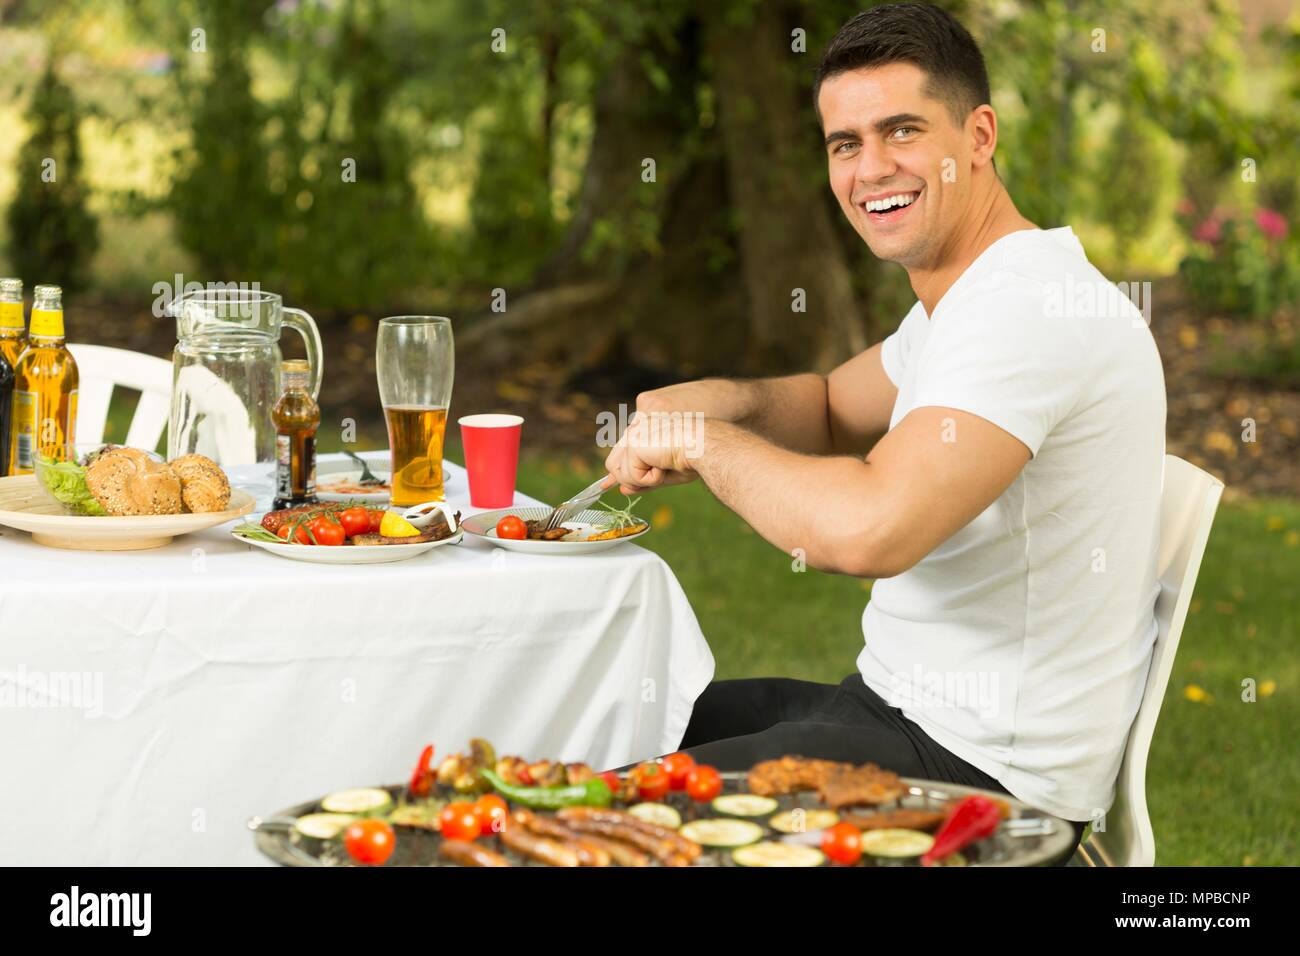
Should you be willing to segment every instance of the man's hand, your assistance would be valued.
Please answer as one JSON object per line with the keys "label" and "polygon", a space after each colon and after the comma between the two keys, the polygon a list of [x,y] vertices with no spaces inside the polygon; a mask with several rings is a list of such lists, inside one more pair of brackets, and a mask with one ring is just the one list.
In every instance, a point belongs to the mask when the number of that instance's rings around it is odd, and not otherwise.
{"label": "man's hand", "polygon": [[626,430],[607,457],[605,464],[606,470],[617,479],[624,494],[630,494],[665,485],[678,484],[694,480],[697,476],[690,463],[702,448],[704,416],[671,412],[649,413],[638,411],[633,415]]}

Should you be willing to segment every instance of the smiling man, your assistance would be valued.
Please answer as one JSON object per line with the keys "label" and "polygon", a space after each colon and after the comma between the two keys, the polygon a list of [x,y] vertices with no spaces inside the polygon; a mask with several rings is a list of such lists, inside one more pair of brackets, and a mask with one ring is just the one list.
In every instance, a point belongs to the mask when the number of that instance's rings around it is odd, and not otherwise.
{"label": "smiling man", "polygon": [[876,256],[904,266],[918,300],[892,335],[832,372],[752,381],[703,380],[639,395],[638,414],[606,462],[627,492],[698,478],[770,543],[820,569],[876,580],[862,620],[865,642],[854,672],[837,686],[776,678],[714,682],[698,700],[682,744],[699,759],[731,770],[786,753],[876,763],[900,773],[1002,790],[1081,825],[1109,808],[1127,734],[1140,702],[1154,638],[1159,505],[1163,475],[1165,399],[1161,361],[1143,316],[1091,265],[1070,227],[1041,229],[1021,216],[993,166],[999,133],[982,55],[970,34],[948,14],[925,4],[874,7],[845,24],[825,51],[814,88],[832,190],[850,223]]}

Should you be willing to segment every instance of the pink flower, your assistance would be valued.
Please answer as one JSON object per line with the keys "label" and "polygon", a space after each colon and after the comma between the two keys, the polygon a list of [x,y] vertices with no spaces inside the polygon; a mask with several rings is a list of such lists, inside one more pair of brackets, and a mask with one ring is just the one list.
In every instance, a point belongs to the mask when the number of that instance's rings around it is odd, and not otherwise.
{"label": "pink flower", "polygon": [[1201,242],[1212,243],[1218,242],[1222,236],[1222,221],[1212,215],[1197,225],[1193,231],[1193,238]]}
{"label": "pink flower", "polygon": [[1255,221],[1260,230],[1271,240],[1279,240],[1285,237],[1288,231],[1288,225],[1284,216],[1275,210],[1262,207],[1255,210]]}

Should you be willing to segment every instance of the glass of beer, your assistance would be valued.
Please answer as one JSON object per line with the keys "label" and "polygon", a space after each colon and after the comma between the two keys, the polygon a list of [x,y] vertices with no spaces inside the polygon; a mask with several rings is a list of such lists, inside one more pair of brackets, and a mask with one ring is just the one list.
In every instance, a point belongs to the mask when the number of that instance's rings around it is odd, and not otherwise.
{"label": "glass of beer", "polygon": [[376,351],[377,380],[388,429],[391,454],[391,503],[400,508],[428,501],[445,500],[442,469],[443,445],[454,372],[454,349],[450,318],[431,316],[398,316],[382,318],[379,324]]}

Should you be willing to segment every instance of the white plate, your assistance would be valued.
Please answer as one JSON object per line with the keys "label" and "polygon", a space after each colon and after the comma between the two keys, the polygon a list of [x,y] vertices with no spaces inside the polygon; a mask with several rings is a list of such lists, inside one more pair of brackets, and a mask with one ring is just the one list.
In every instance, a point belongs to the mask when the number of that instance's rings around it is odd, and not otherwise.
{"label": "white plate", "polygon": [[349,564],[354,565],[388,563],[409,559],[437,547],[459,543],[463,536],[459,531],[449,537],[440,540],[407,545],[341,546],[322,546],[264,542],[232,535],[236,540],[288,559],[321,564]]}
{"label": "white plate", "polygon": [[[499,520],[508,515],[514,515],[525,521],[544,517],[552,511],[551,507],[535,507],[508,508],[479,513],[461,520],[461,528],[464,532],[507,550],[525,553],[574,556],[600,552],[637,539],[649,532],[649,526],[634,534],[618,538],[593,541],[560,539],[555,541],[504,539],[496,537],[495,526]],[[608,516],[608,512],[597,509],[589,509],[580,513],[572,520],[564,522],[563,526],[571,529],[580,536],[596,530],[594,523]]]}
{"label": "white plate", "polygon": [[[350,459],[317,463],[317,497],[323,501],[339,501],[354,500],[370,503],[385,503],[390,500],[391,488],[380,491],[352,494],[346,494],[321,490],[320,485],[325,482],[344,479],[359,483],[363,470]],[[371,474],[388,484],[392,481],[389,468],[367,460]],[[454,483],[445,465],[443,471],[443,489]]]}
{"label": "white plate", "polygon": [[97,551],[145,550],[164,546],[177,536],[210,528],[249,513],[255,507],[255,499],[245,491],[233,488],[228,509],[222,512],[166,515],[87,517],[67,514],[61,505],[53,501],[33,474],[0,478],[0,524],[31,533],[34,541],[47,546],[67,549]]}

